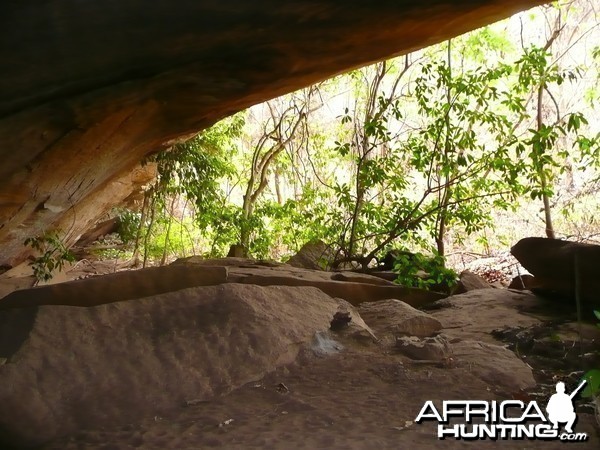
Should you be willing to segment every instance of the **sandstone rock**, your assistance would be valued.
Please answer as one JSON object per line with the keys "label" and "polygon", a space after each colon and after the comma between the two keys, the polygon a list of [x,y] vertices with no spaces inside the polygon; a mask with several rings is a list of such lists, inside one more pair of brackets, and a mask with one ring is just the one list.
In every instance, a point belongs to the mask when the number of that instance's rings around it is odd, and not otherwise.
{"label": "sandstone rock", "polygon": [[416,360],[444,361],[452,354],[451,350],[445,337],[441,336],[429,337],[422,339],[415,336],[402,336],[397,338],[396,343],[396,348],[405,355]]}
{"label": "sandstone rock", "polygon": [[238,267],[247,267],[251,268],[260,267],[281,267],[285,265],[274,261],[258,260],[246,257],[236,257],[214,258],[207,259],[201,256],[195,255],[190,257],[180,258],[174,261],[171,265],[185,265],[208,266],[231,267],[229,266]]}
{"label": "sandstone rock", "polygon": [[96,224],[90,229],[85,232],[78,240],[75,244],[76,247],[85,247],[90,245],[101,237],[107,234],[111,233],[116,232],[119,226],[118,218],[114,217],[100,222]]}
{"label": "sandstone rock", "polygon": [[462,340],[476,340],[495,344],[499,342],[491,336],[493,330],[511,327],[528,327],[540,324],[542,319],[535,317],[531,314],[523,314],[524,311],[535,311],[544,301],[530,293],[488,288],[449,297],[436,303],[438,309],[428,312],[442,323],[445,334],[452,338],[458,338]]}
{"label": "sandstone rock", "polygon": [[507,392],[511,393],[530,388],[536,385],[531,368],[517,357],[513,352],[501,346],[475,341],[466,340],[452,343],[453,361],[458,367],[466,367],[477,377],[494,387],[503,389]]}
{"label": "sandstone rock", "polygon": [[320,240],[316,240],[307,243],[293,256],[286,263],[294,267],[317,270],[322,269],[320,270],[326,269],[330,265],[333,258],[333,253],[328,245]]}
{"label": "sandstone rock", "polygon": [[530,289],[535,286],[534,276],[528,274],[524,274],[513,278],[509,284],[508,289],[523,290],[532,290]]}
{"label": "sandstone rock", "polygon": [[575,296],[575,254],[578,258],[581,301],[584,305],[585,313],[591,317],[593,309],[600,308],[600,269],[600,246],[545,238],[530,237],[523,239],[512,247],[511,252],[519,261],[535,278],[535,286],[532,290],[549,298],[553,298],[570,304],[575,308],[574,300]]}
{"label": "sandstone rock", "polygon": [[327,330],[332,316],[342,305],[317,289],[308,287],[266,287],[226,284],[218,286],[190,288],[146,298],[85,308],[69,306],[44,306],[0,311],[0,358],[8,359],[0,368],[0,446],[6,449],[8,445],[35,446],[54,438],[90,427],[98,428],[133,422],[178,408],[191,398],[205,400],[262,377],[266,373],[294,360],[302,343],[310,343],[317,332]]}
{"label": "sandstone rock", "polygon": [[442,328],[440,321],[428,314],[418,310],[407,304],[398,300],[391,299],[374,302],[362,303],[358,309],[361,316],[377,333],[385,333],[392,334],[396,336],[401,335],[424,337],[433,336],[439,333]]}
{"label": "sandstone rock", "polygon": [[53,305],[90,306],[144,297],[191,287],[221,284],[227,282],[227,268],[214,266],[184,265],[172,265],[163,267],[153,267],[139,270],[119,272],[111,274],[63,283],[20,290],[10,294],[0,300],[0,309],[16,308],[28,306]]}
{"label": "sandstone rock", "polygon": [[395,298],[414,306],[426,305],[447,296],[443,294],[412,288],[407,288],[395,285],[378,285],[366,283],[335,281],[321,278],[310,272],[292,274],[277,270],[269,271],[265,269],[239,268],[230,268],[228,278],[232,282],[265,286],[275,285],[298,286],[310,286],[317,287],[330,296],[341,298],[355,306],[370,301]]}
{"label": "sandstone rock", "polygon": [[445,297],[442,294],[398,286],[368,275],[359,274],[344,276],[348,280],[357,280],[361,282],[331,280],[333,273],[329,272],[295,268],[288,265],[254,260],[243,258],[201,259],[196,256],[179,260],[170,266],[149,268],[133,271],[127,271],[47,286],[13,292],[0,300],[0,309],[51,304],[60,305],[92,306],[108,302],[115,302],[168,292],[195,286],[207,286],[225,283],[239,283],[266,286],[314,286],[330,296],[343,299],[355,305],[368,301],[390,298],[398,298],[415,306],[425,305]]}
{"label": "sandstone rock", "polygon": [[454,295],[460,294],[468,292],[479,289],[487,289],[491,287],[488,282],[478,275],[472,272],[465,270],[460,274],[459,281],[453,292]]}
{"label": "sandstone rock", "polygon": [[392,282],[393,282],[398,278],[398,274],[392,271],[382,270],[383,271],[375,270],[368,273],[372,276],[373,276]]}
{"label": "sandstone rock", "polygon": [[[372,342],[377,342],[378,338],[370,327],[363,319],[359,313],[358,308],[355,308],[342,299],[337,299],[342,305],[345,304],[346,306],[341,306],[339,311],[335,313],[330,324],[330,329],[338,333],[346,334],[359,341]],[[350,319],[344,327],[344,322],[349,318]]]}
{"label": "sandstone rock", "polygon": [[357,282],[377,285],[384,286],[397,286],[394,282],[370,274],[353,272],[349,271],[344,271],[331,274],[330,279],[337,281]]}

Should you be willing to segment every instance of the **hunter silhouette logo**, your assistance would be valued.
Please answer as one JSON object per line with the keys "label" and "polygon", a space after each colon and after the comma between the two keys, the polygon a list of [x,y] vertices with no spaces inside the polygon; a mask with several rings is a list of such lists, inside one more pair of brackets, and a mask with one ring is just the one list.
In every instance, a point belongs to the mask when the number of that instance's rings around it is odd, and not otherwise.
{"label": "hunter silhouette logo", "polygon": [[[432,401],[427,401],[422,408],[415,420],[416,424],[428,420],[434,420],[438,422],[437,435],[439,439],[451,438],[469,440],[479,439],[504,440],[510,439],[519,440],[527,439],[558,440],[569,442],[579,442],[588,440],[587,433],[574,433],[573,428],[577,418],[573,404],[573,400],[586,383],[584,379],[571,394],[565,394],[565,385],[562,381],[556,384],[556,393],[551,396],[546,407],[546,416],[535,400],[528,403],[518,400],[507,400],[502,402],[477,400],[453,400],[443,401],[442,407],[439,411]],[[559,424],[565,424],[562,433]],[[453,420],[463,422],[451,424]]]}
{"label": "hunter silhouette logo", "polygon": [[556,386],[556,394],[553,394],[550,399],[546,408],[550,422],[553,424],[553,429],[559,429],[559,422],[566,423],[565,430],[568,433],[573,433],[572,428],[577,418],[573,407],[572,400],[585,384],[585,380],[569,395],[565,394],[565,384],[562,382],[558,382]]}

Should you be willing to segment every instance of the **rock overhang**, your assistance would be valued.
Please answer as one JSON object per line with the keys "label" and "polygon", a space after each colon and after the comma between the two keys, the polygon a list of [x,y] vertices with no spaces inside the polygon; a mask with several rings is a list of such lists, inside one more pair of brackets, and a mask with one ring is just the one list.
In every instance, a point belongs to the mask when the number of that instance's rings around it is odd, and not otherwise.
{"label": "rock overhang", "polygon": [[[545,2],[537,0],[473,0],[458,2],[435,0],[385,0],[375,3],[364,0],[257,1],[232,0],[126,1],[75,2],[67,0],[50,0],[43,2],[6,4],[1,22],[0,57],[5,63],[0,79],[0,151],[0,264],[15,264],[28,255],[23,240],[49,230],[62,229],[67,244],[74,242],[80,234],[113,204],[129,194],[122,187],[137,182],[132,172],[144,156],[170,146],[175,141],[207,127],[220,119],[249,106],[365,64],[419,49]],[[144,180],[149,174],[138,174]]]}

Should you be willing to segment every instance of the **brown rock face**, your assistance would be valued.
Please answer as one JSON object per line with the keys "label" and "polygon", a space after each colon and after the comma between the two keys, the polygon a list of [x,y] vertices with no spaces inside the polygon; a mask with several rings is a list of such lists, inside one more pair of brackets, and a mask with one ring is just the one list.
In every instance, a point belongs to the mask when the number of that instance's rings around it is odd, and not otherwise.
{"label": "brown rock face", "polygon": [[386,0],[375,3],[364,0],[255,0],[190,0],[141,2],[132,0],[81,2],[50,0],[43,2],[7,2],[0,18],[0,60],[4,61],[0,85],[0,264],[14,264],[26,255],[22,240],[50,229],[63,228],[67,244],[73,243],[90,222],[107,209],[98,198],[114,199],[110,187],[136,167],[144,156],[170,146],[174,141],[209,126],[221,118],[256,103],[365,64],[427,46],[544,2],[539,0],[473,0],[462,2],[434,0]]}
{"label": "brown rock face", "polygon": [[456,295],[480,289],[487,289],[491,287],[491,286],[488,282],[478,275],[465,269],[460,275],[460,279],[458,284],[454,290],[453,294]]}
{"label": "brown rock face", "polygon": [[81,429],[130,423],[142,418],[175,411],[191,401],[203,401],[257,379],[277,367],[294,361],[302,344],[309,343],[317,331],[327,331],[332,316],[344,303],[331,298],[315,288],[246,286],[228,284],[220,286],[196,287],[139,299],[85,308],[72,306],[40,306],[0,312],[0,422],[0,448],[29,447]]}
{"label": "brown rock face", "polygon": [[[576,275],[579,280],[580,297],[584,307],[584,313],[592,317],[592,310],[600,307],[599,293],[600,289],[600,268],[598,264],[600,257],[600,246],[596,245],[536,237],[529,237],[521,240],[511,248],[511,253],[534,277],[531,284],[531,290],[547,297],[556,299],[571,306],[575,310],[575,303]],[[577,275],[575,270],[576,264],[575,260],[577,256]]]}

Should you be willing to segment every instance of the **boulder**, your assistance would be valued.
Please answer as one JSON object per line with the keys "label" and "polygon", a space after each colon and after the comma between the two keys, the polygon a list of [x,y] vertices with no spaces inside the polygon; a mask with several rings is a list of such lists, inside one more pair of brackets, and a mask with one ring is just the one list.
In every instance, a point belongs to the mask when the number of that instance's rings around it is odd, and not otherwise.
{"label": "boulder", "polygon": [[396,348],[402,353],[412,359],[419,360],[435,361],[442,362],[446,360],[450,357],[452,353],[449,345],[447,339],[442,336],[429,337],[422,339],[415,336],[399,336],[396,341]]}
{"label": "boulder", "polygon": [[349,273],[345,274],[295,268],[284,264],[240,258],[202,259],[198,257],[190,257],[176,261],[171,266],[155,267],[132,271],[126,271],[48,286],[16,291],[0,300],[0,309],[54,304],[59,305],[91,306],[149,296],[196,286],[209,286],[227,283],[239,283],[266,286],[313,286],[333,297],[344,299],[354,305],[364,302],[392,298],[397,298],[414,306],[422,306],[445,297],[443,294],[412,288],[405,288],[369,275]]}
{"label": "boulder", "polygon": [[577,255],[578,274],[580,295],[586,314],[591,316],[593,309],[600,308],[600,264],[600,246],[596,245],[535,237],[529,237],[521,240],[511,248],[511,252],[523,266],[529,272],[535,277],[535,287],[532,287],[532,291],[552,299],[556,299],[571,304],[575,309],[575,256]]}
{"label": "boulder", "polygon": [[0,311],[0,383],[0,447],[19,446],[36,446],[55,438],[87,428],[98,428],[130,423],[177,409],[191,400],[206,400],[257,379],[278,367],[294,361],[302,343],[310,343],[317,332],[328,330],[331,319],[339,308],[349,308],[347,304],[331,298],[318,289],[309,287],[264,287],[234,284],[225,284],[220,286],[196,287],[139,299],[90,307],[58,306],[48,305]]}
{"label": "boulder", "polygon": [[216,266],[186,265],[173,265],[162,267],[154,267],[137,270],[119,272],[85,279],[15,291],[0,300],[0,310],[4,309],[30,306],[53,305],[91,306],[145,297],[196,286],[204,286],[221,284],[227,282],[227,268]]}
{"label": "boulder", "polygon": [[355,282],[378,285],[381,286],[398,286],[392,281],[386,280],[382,278],[375,276],[371,274],[354,272],[350,271],[343,271],[341,272],[333,273],[330,278],[332,280],[338,281]]}
{"label": "boulder", "polygon": [[232,244],[228,252],[227,257],[244,258],[246,258],[248,255],[247,249],[242,245],[238,244]]}
{"label": "boulder", "polygon": [[427,313],[420,311],[409,305],[401,301],[393,299],[363,303],[359,306],[358,311],[367,324],[372,324],[373,329],[378,333],[387,333],[396,336],[409,336],[426,337],[433,336],[439,333],[442,328],[440,321]]}
{"label": "boulder", "polygon": [[294,286],[310,286],[317,287],[330,296],[341,298],[355,306],[370,301],[388,299],[399,299],[413,306],[420,306],[429,304],[435,301],[447,297],[443,294],[415,288],[408,288],[396,285],[383,285],[361,282],[352,282],[331,280],[329,272],[322,272],[325,277],[321,277],[314,271],[300,271],[287,273],[283,270],[264,268],[235,268],[229,267],[228,281],[247,284],[253,284],[263,286],[277,285]]}
{"label": "boulder", "polygon": [[287,261],[288,264],[294,267],[318,270],[328,268],[333,259],[333,253],[330,247],[321,240],[315,240],[305,244],[298,252]]}
{"label": "boulder", "polygon": [[398,274],[392,271],[386,270],[374,270],[369,272],[370,275],[373,276],[392,282],[393,282],[398,278]]}
{"label": "boulder", "polygon": [[507,289],[524,290],[531,290],[531,288],[535,287],[535,280],[533,276],[528,274],[524,274],[515,277],[512,279]]}
{"label": "boulder", "polygon": [[508,393],[513,393],[536,386],[531,367],[520,359],[511,351],[502,346],[471,340],[452,342],[453,363],[458,367],[466,367],[474,375],[495,388],[503,390]]}
{"label": "boulder", "polygon": [[[543,300],[530,293],[489,288],[477,290],[463,294],[452,296],[435,303],[437,309],[430,311],[431,316],[440,321],[443,327],[445,335],[463,340],[473,340],[489,342],[495,344],[499,342],[490,335],[494,330],[512,327],[529,327],[541,324],[541,319],[535,317],[529,313],[534,311],[544,304]],[[529,314],[523,314],[524,310]]]}
{"label": "boulder", "polygon": [[468,292],[479,289],[487,289],[491,287],[489,283],[484,279],[480,276],[470,271],[466,270],[461,273],[459,277],[459,281],[457,285],[453,290],[453,294],[460,294]]}

